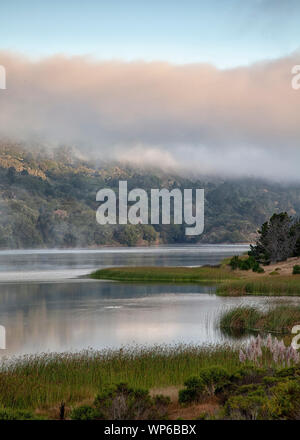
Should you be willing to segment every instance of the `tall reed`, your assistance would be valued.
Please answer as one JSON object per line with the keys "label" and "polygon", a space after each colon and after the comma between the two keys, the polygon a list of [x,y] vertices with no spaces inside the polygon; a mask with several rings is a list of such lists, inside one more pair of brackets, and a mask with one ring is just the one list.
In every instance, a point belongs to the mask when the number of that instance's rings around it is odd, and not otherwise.
{"label": "tall reed", "polygon": [[45,408],[57,405],[63,400],[68,405],[80,402],[87,399],[93,398],[95,394],[106,386],[114,383],[125,382],[131,386],[147,388],[162,387],[173,385],[182,385],[186,379],[198,372],[199,368],[214,365],[224,365],[230,370],[239,364],[238,355],[238,348],[234,348],[228,345],[218,346],[205,346],[178,345],[174,346],[135,347],[118,350],[110,350],[98,351],[88,350],[75,353],[59,353],[28,356],[2,362],[0,372],[0,405],[16,408]]}

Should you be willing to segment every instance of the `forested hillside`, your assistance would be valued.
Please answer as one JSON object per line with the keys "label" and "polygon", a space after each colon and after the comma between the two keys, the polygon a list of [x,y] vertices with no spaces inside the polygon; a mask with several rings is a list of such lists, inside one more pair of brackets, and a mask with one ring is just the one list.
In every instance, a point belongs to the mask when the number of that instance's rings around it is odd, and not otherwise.
{"label": "forested hillside", "polygon": [[[72,247],[88,247],[106,245],[131,245],[153,243],[181,243],[185,242],[228,243],[253,241],[258,227],[275,212],[287,211],[291,215],[300,215],[300,185],[281,185],[260,180],[248,179],[233,180],[208,177],[190,180],[183,177],[164,173],[159,170],[144,170],[116,164],[108,164],[80,159],[71,149],[61,147],[54,150],[36,147],[30,151],[21,145],[2,142],[0,146],[0,248]],[[205,188],[205,228],[202,236],[188,237],[184,235],[185,225],[155,226],[146,225],[130,226],[101,226],[96,223],[95,214],[99,204],[95,199],[97,190],[108,187],[118,190],[119,180],[128,180],[128,190],[136,187],[148,190],[152,188]]]}

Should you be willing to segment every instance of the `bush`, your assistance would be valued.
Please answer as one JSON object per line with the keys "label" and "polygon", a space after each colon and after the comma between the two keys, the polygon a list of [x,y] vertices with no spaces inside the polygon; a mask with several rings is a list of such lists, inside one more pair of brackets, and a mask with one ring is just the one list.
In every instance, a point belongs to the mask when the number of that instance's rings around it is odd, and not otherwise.
{"label": "bush", "polygon": [[255,272],[253,269],[254,272],[259,273],[264,273],[265,272],[263,268],[260,266],[259,266]]}
{"label": "bush", "polygon": [[199,376],[191,378],[185,382],[185,389],[181,390],[179,394],[179,402],[186,404],[194,401],[198,402],[216,393],[221,409],[217,418],[250,420],[295,419],[300,419],[300,367],[296,366],[279,369],[270,368],[260,368],[256,366],[246,365],[230,374],[224,369],[220,367],[204,368],[199,371]]}
{"label": "bush", "polygon": [[239,268],[239,257],[237,256],[233,256],[230,261],[229,264],[231,266],[232,270],[237,270],[235,269]]}
{"label": "bush", "polygon": [[98,418],[100,418],[99,415],[95,409],[90,406],[86,405],[82,405],[82,406],[75,408],[71,411],[70,418],[73,420],[94,420]]}
{"label": "bush", "polygon": [[294,265],[293,268],[293,273],[294,275],[299,274],[300,274],[300,265]]}
{"label": "bush", "polygon": [[300,385],[299,381],[291,380],[281,383],[277,384],[272,391],[273,396],[267,403],[268,410],[272,418],[277,419],[286,419],[299,420],[300,416]]}
{"label": "bush", "polygon": [[201,380],[204,384],[206,388],[206,392],[210,395],[214,395],[217,390],[223,387],[228,381],[230,377],[229,373],[228,373],[224,368],[220,367],[215,366],[217,367],[203,368],[201,369],[199,375]]}
{"label": "bush", "polygon": [[149,420],[165,418],[167,413],[167,407],[170,401],[169,397],[158,395],[152,398],[147,390],[137,389],[130,388],[127,384],[121,383],[111,388],[104,391],[96,396],[93,406],[83,406],[73,409],[70,417],[74,420],[92,420],[96,419],[107,420]]}
{"label": "bush", "polygon": [[204,393],[205,389],[205,385],[203,381],[198,377],[191,377],[191,378],[187,380],[184,384],[186,388],[179,391],[179,403],[184,404],[185,404],[196,401],[200,401]]}
{"label": "bush", "polygon": [[200,369],[198,377],[193,377],[187,380],[184,384],[186,388],[179,391],[179,402],[183,404],[194,402],[198,402],[205,397],[213,395],[217,392],[221,390],[227,384],[230,377],[229,373],[225,369],[221,367],[212,367],[208,368],[204,368]]}
{"label": "bush", "polygon": [[233,256],[228,264],[231,266],[232,270],[240,269],[241,270],[247,270],[245,271],[252,269],[254,273],[255,272],[260,273],[264,272],[264,271],[260,266],[259,264],[253,256],[248,256],[248,258],[243,258],[241,259],[237,256]]}
{"label": "bush", "polygon": [[266,419],[266,410],[264,410],[265,402],[265,397],[257,395],[254,394],[233,396],[229,398],[224,407],[225,414],[228,418],[238,420],[240,419],[249,420]]}

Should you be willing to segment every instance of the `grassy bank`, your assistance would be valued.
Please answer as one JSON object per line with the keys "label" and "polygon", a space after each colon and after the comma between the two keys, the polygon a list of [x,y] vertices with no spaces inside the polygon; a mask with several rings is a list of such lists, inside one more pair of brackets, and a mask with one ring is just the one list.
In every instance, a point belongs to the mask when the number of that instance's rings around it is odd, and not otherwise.
{"label": "grassy bank", "polygon": [[56,354],[46,354],[35,356],[27,356],[16,360],[11,364],[2,364],[0,372],[0,406],[21,409],[28,409],[49,411],[54,407],[56,416],[61,401],[65,402],[67,407],[93,399],[95,395],[109,385],[121,382],[125,382],[131,386],[144,388],[148,389],[182,385],[187,378],[196,374],[200,367],[208,367],[212,365],[222,365],[232,371],[239,363],[237,350],[229,346],[223,345],[218,347],[178,346],[171,347],[159,346],[152,348],[139,348],[114,351],[85,351],[75,354],[68,353]]}
{"label": "grassy bank", "polygon": [[223,313],[220,320],[220,328],[226,331],[230,330],[235,331],[252,331],[273,332],[281,334],[290,333],[292,327],[297,324],[300,324],[300,305],[281,305],[265,311],[260,310],[254,307],[242,306],[237,307]]}
{"label": "grassy bank", "polygon": [[254,295],[279,296],[300,296],[300,278],[298,275],[294,276],[291,275],[287,276],[277,276],[263,275],[257,278],[247,278],[227,281],[218,286],[216,293],[222,296],[231,296]]}
{"label": "grassy bank", "polygon": [[224,263],[217,267],[197,267],[193,268],[185,267],[128,267],[112,268],[102,269],[94,272],[89,276],[94,279],[121,281],[126,282],[158,282],[181,283],[213,283],[218,284],[216,294],[223,296],[262,295],[271,296],[300,296],[300,275],[280,275],[272,276],[268,274],[254,275],[252,271],[233,271]]}
{"label": "grassy bank", "polygon": [[170,282],[181,283],[216,282],[220,282],[224,280],[230,280],[237,279],[237,275],[230,271],[229,269],[221,267],[197,267],[193,268],[185,267],[122,267],[118,268],[113,268],[103,269],[93,272],[90,276],[94,279],[101,279],[130,282]]}

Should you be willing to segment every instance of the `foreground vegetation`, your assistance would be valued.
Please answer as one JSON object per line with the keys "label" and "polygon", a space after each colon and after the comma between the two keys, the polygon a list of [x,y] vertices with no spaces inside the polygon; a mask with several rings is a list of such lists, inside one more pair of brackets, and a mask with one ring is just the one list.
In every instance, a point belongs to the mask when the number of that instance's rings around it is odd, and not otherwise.
{"label": "foreground vegetation", "polygon": [[258,420],[299,419],[300,415],[300,367],[277,369],[257,367],[253,365],[246,365],[230,374],[224,367],[215,367],[208,369],[200,369],[198,376],[191,378],[185,382],[185,388],[179,393],[179,398],[182,403],[188,403],[192,401],[201,402],[206,398],[213,397],[217,398],[219,405],[219,409],[212,416],[206,413],[202,413],[201,418],[217,419],[250,420]]}
{"label": "foreground vegetation", "polygon": [[230,346],[223,345],[218,347],[176,346],[172,347],[162,346],[147,348],[122,349],[117,351],[85,351],[78,353],[46,354],[34,356],[27,356],[3,363],[0,372],[0,406],[16,409],[30,410],[41,410],[47,415],[52,408],[56,408],[54,415],[57,417],[60,402],[64,401],[68,407],[93,398],[97,393],[105,390],[107,386],[123,382],[132,387],[145,388],[176,386],[182,385],[189,376],[197,374],[200,367],[208,367],[212,365],[225,365],[230,372],[239,365],[238,351]]}
{"label": "foreground vegetation", "polygon": [[245,306],[239,306],[231,309],[223,313],[220,320],[220,326],[222,330],[235,332],[256,331],[282,333],[290,333],[293,326],[300,323],[300,305],[281,305],[279,306],[273,307],[265,311],[259,309],[255,307]]}
{"label": "foreground vegetation", "polygon": [[[268,368],[259,368],[252,365],[246,365],[231,372],[222,366],[217,366],[199,369],[197,375],[186,380],[184,384],[185,388],[179,391],[179,403],[183,406],[198,404],[198,419],[228,419],[255,420],[298,419],[300,415],[300,368],[294,367],[276,370]],[[98,394],[91,405],[83,405],[72,410],[70,415],[73,420],[102,420],[167,419],[170,399],[162,395],[150,396],[147,390],[130,388],[125,384],[119,384],[103,392]],[[215,400],[215,409],[213,413],[208,413],[200,409],[205,408],[203,404],[211,399]]]}
{"label": "foreground vegetation", "polygon": [[[299,417],[300,377],[299,356],[292,348],[282,346],[282,342],[270,338],[265,345],[260,339],[252,340],[249,345],[242,350],[228,346],[159,346],[152,348],[123,349],[116,351],[85,351],[77,353],[45,354],[4,361],[1,366],[0,377],[0,419],[31,419],[52,418],[89,420],[94,419],[103,419],[108,420],[190,418],[192,409],[195,418],[232,419],[293,419]],[[168,395],[169,386],[176,387],[177,397]]]}

